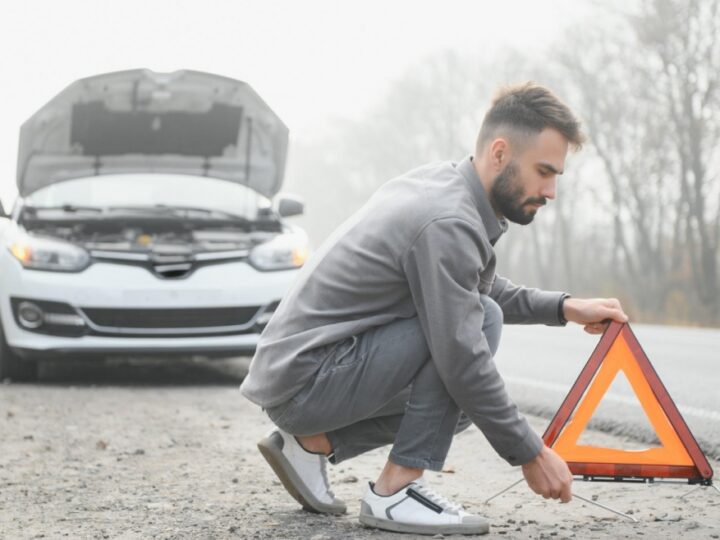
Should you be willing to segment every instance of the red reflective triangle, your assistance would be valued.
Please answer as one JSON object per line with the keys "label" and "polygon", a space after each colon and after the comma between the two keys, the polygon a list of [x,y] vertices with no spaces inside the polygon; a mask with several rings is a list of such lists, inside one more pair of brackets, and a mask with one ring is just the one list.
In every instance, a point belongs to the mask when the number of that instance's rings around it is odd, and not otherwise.
{"label": "red reflective triangle", "polygon": [[[543,436],[546,445],[555,449],[567,462],[573,474],[591,477],[610,477],[616,479],[682,478],[694,483],[711,484],[713,470],[644,352],[628,324],[611,322]],[[621,371],[625,374],[661,443],[660,447],[637,451],[598,447],[578,444],[579,438],[614,378]]]}

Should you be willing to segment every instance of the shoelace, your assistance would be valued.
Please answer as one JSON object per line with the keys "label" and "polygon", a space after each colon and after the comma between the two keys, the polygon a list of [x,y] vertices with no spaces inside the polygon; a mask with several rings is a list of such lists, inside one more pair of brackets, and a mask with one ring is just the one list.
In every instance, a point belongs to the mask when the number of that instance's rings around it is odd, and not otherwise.
{"label": "shoelace", "polygon": [[422,495],[426,497],[433,502],[437,504],[443,508],[447,510],[458,512],[463,508],[459,505],[450,501],[438,493],[434,491],[427,485],[416,484],[416,488]]}

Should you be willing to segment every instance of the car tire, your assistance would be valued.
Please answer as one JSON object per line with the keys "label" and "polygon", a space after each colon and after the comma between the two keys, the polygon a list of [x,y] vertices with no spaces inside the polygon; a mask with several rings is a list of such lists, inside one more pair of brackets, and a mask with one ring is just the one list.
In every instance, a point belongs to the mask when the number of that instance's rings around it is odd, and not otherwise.
{"label": "car tire", "polygon": [[20,358],[9,346],[6,341],[2,328],[2,324],[0,321],[0,381],[7,379],[12,381],[25,382],[35,381],[38,376],[38,367],[37,362],[33,360]]}

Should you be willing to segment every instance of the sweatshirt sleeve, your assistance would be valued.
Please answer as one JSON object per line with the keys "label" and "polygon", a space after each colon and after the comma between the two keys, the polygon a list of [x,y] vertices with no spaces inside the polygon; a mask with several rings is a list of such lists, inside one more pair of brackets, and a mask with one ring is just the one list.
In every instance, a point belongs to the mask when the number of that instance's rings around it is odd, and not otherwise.
{"label": "sweatshirt sleeve", "polygon": [[567,323],[561,317],[561,301],[569,295],[563,292],[548,291],[516,285],[506,278],[496,275],[489,295],[498,303],[503,312],[505,324],[544,324],[550,326],[563,326]]}
{"label": "sweatshirt sleeve", "polygon": [[489,257],[488,249],[472,223],[456,218],[439,218],[425,225],[403,257],[402,264],[433,361],[446,388],[457,404],[483,433],[498,454],[512,465],[520,465],[532,460],[539,452],[543,444],[540,438],[529,426],[507,394],[504,383],[497,370],[487,342],[482,331],[484,313],[478,289],[479,274]]}

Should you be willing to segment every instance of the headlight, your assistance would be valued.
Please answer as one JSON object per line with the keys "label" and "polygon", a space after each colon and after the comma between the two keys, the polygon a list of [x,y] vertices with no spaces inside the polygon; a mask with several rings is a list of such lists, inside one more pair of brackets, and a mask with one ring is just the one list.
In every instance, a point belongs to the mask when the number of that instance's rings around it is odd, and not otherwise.
{"label": "headlight", "polygon": [[279,270],[297,268],[303,265],[308,255],[307,236],[297,233],[278,235],[271,240],[255,247],[251,252],[249,258],[251,264],[255,267],[261,270]]}
{"label": "headlight", "polygon": [[83,270],[90,264],[90,257],[85,250],[72,244],[47,238],[34,237],[22,234],[10,242],[9,249],[13,256],[26,268],[30,269],[69,272],[78,272]]}

